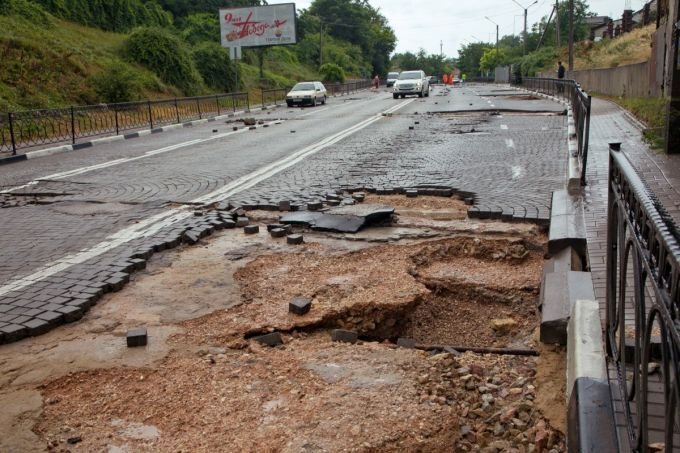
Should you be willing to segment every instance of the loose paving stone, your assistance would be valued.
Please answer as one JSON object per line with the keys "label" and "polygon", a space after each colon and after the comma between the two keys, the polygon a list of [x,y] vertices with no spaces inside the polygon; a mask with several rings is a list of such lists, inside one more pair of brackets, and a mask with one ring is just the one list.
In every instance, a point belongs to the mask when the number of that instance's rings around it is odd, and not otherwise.
{"label": "loose paving stone", "polygon": [[270,229],[270,233],[271,237],[276,238],[281,238],[286,236],[287,235],[287,231],[285,229],[281,228],[275,228],[271,230]]}
{"label": "loose paving stone", "polygon": [[255,234],[259,233],[259,225],[253,224],[255,225],[246,225],[244,228],[244,233],[249,235],[251,234]]}
{"label": "loose paving stone", "polygon": [[400,337],[397,341],[397,345],[401,347],[408,348],[415,348],[416,344],[415,340],[410,338],[406,338]]}
{"label": "loose paving stone", "polygon": [[267,230],[271,232],[272,230],[277,229],[283,229],[284,225],[279,223],[280,224],[268,224],[267,226]]}
{"label": "loose paving stone", "polygon": [[291,245],[298,245],[303,243],[303,236],[300,234],[291,234],[287,236],[287,243]]}
{"label": "loose paving stone", "polygon": [[238,217],[236,223],[235,227],[243,227],[249,224],[250,220],[246,217]]}
{"label": "loose paving stone", "polygon": [[289,312],[299,315],[303,315],[309,312],[311,308],[311,299],[304,297],[297,297],[289,302]]}
{"label": "loose paving stone", "polygon": [[272,332],[270,333],[253,337],[251,338],[254,340],[265,345],[272,347],[278,346],[283,344],[283,340],[282,336],[280,332]]}
{"label": "loose paving stone", "polygon": [[331,337],[332,341],[340,342],[355,343],[358,341],[358,333],[355,331],[346,330],[342,329],[333,329],[331,332]]}
{"label": "loose paving stone", "polygon": [[418,196],[418,190],[416,189],[408,189],[404,192],[406,192],[406,197],[410,198],[414,198]]}
{"label": "loose paving stone", "polygon": [[128,347],[146,346],[148,340],[147,329],[144,327],[139,327],[128,329],[126,338]]}
{"label": "loose paving stone", "polygon": [[323,203],[321,202],[309,202],[307,205],[307,209],[310,211],[316,211],[322,209],[323,205]]}
{"label": "loose paving stone", "polygon": [[363,202],[365,198],[365,193],[361,192],[356,192],[352,194],[352,197],[358,202]]}
{"label": "loose paving stone", "polygon": [[280,211],[290,211],[291,209],[291,202],[289,201],[280,201],[278,205],[279,212]]}
{"label": "loose paving stone", "polygon": [[236,222],[232,220],[225,220],[223,223],[224,228],[227,229],[231,229],[236,228]]}

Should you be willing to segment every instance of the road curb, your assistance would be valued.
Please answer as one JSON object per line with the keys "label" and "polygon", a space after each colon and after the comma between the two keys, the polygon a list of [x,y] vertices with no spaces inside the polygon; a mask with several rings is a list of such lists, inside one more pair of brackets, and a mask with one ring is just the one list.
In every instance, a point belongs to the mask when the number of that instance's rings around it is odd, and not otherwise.
{"label": "road curb", "polygon": [[19,155],[0,158],[0,165],[5,165],[17,162],[69,152],[97,146],[123,140],[126,140],[163,132],[185,127],[192,127],[198,125],[230,118],[239,115],[264,109],[261,107],[255,107],[247,110],[233,112],[225,115],[221,115],[211,118],[201,119],[188,122],[168,125],[151,129],[146,129],[134,132],[93,139],[89,141],[67,145],[63,145],[32,151]]}
{"label": "road curb", "polygon": [[568,405],[567,446],[569,452],[596,453],[606,453],[619,451],[609,383],[607,374],[598,302],[594,300],[577,300],[572,307],[568,330],[567,365],[567,397]]}

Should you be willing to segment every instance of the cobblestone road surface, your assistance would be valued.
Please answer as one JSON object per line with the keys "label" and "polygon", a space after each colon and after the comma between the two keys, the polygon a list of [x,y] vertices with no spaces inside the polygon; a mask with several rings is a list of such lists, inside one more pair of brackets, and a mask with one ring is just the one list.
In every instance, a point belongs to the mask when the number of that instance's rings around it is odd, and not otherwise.
{"label": "cobblestone road surface", "polygon": [[365,92],[332,100],[327,106],[304,110],[279,108],[252,115],[263,122],[254,130],[244,129],[241,123],[216,122],[0,167],[0,217],[2,260],[0,264],[0,343],[40,334],[63,322],[76,320],[105,292],[119,289],[153,252],[176,245],[187,232],[200,236],[225,226],[226,214],[215,212],[197,218],[182,205],[228,198],[233,203],[260,204],[289,199],[298,203],[317,198],[332,189],[351,187],[406,187],[427,184],[445,185],[474,194],[475,203],[470,213],[480,216],[494,215],[539,221],[548,220],[551,191],[563,187],[566,170],[566,121],[561,104],[530,98],[506,87],[472,86],[452,89],[436,88],[428,99],[394,100],[388,91]]}

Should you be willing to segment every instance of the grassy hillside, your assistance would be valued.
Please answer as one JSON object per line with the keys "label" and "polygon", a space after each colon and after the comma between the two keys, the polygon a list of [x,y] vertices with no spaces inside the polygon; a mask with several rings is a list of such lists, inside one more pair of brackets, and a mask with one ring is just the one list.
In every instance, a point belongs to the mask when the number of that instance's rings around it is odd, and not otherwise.
{"label": "grassy hillside", "polygon": [[608,68],[625,65],[639,63],[646,61],[651,57],[651,36],[655,29],[655,24],[650,24],[642,28],[635,29],[631,32],[612,39],[608,39],[593,43],[589,42],[583,42],[579,43],[575,50],[575,59],[574,63],[575,69]]}
{"label": "grassy hillside", "polygon": [[[108,32],[49,17],[46,23],[36,23],[18,16],[0,16],[0,107],[0,111],[42,108],[53,108],[71,105],[95,104],[103,101],[96,91],[96,77],[114,67],[123,67],[133,83],[141,87],[134,98],[165,98],[185,95],[180,89],[162,82],[156,74],[138,65],[127,63],[122,59],[121,50],[128,34]],[[316,71],[299,63],[294,52],[285,47],[271,49],[266,53],[264,65],[265,77],[278,86],[287,86],[301,79],[312,79],[320,77]],[[243,84],[247,90],[253,91],[260,81],[259,68],[242,62],[241,67]],[[203,94],[212,93],[209,88],[203,87]]]}

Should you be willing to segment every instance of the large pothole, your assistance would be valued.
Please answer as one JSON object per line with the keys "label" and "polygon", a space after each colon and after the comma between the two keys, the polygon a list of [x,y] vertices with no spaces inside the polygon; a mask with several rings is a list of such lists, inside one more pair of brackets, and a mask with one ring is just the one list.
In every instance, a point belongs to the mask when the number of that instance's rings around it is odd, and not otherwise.
{"label": "large pothole", "polygon": [[[536,225],[471,220],[464,217],[465,203],[454,198],[416,202],[405,197],[385,197],[381,201],[398,209],[394,226],[381,226],[350,235],[305,231],[305,244],[293,247],[270,237],[264,228],[251,237],[233,229],[219,233],[206,247],[193,247],[173,254],[163,267],[138,276],[130,287],[108,297],[83,319],[85,323],[103,307],[143,299],[152,291],[156,301],[166,298],[168,306],[191,305],[194,301],[223,310],[172,324],[182,331],[168,340],[170,351],[164,360],[141,367],[83,371],[48,382],[42,391],[46,404],[35,432],[53,448],[67,448],[67,440],[78,438],[85,450],[146,451],[218,451],[222,450],[287,452],[382,451],[564,451],[564,437],[550,425],[561,422],[546,416],[560,391],[561,370],[541,370],[542,357],[465,353],[437,353],[434,349],[497,348],[522,351],[530,348],[560,362],[564,357],[542,349],[535,341],[536,309],[545,238]],[[328,330],[339,327],[357,331],[362,341],[354,344],[332,342]],[[301,317],[288,312],[288,302],[297,295],[312,298],[312,310]],[[285,344],[272,348],[261,345],[251,336],[280,330]],[[238,291],[225,292],[213,287],[225,271],[231,273]],[[397,338],[411,337],[424,350],[396,347]],[[257,221],[275,222],[276,214],[264,211],[248,213]],[[150,325],[150,342],[161,341]],[[194,270],[182,262],[194,263],[203,263]],[[182,286],[173,287],[173,274]]]}

